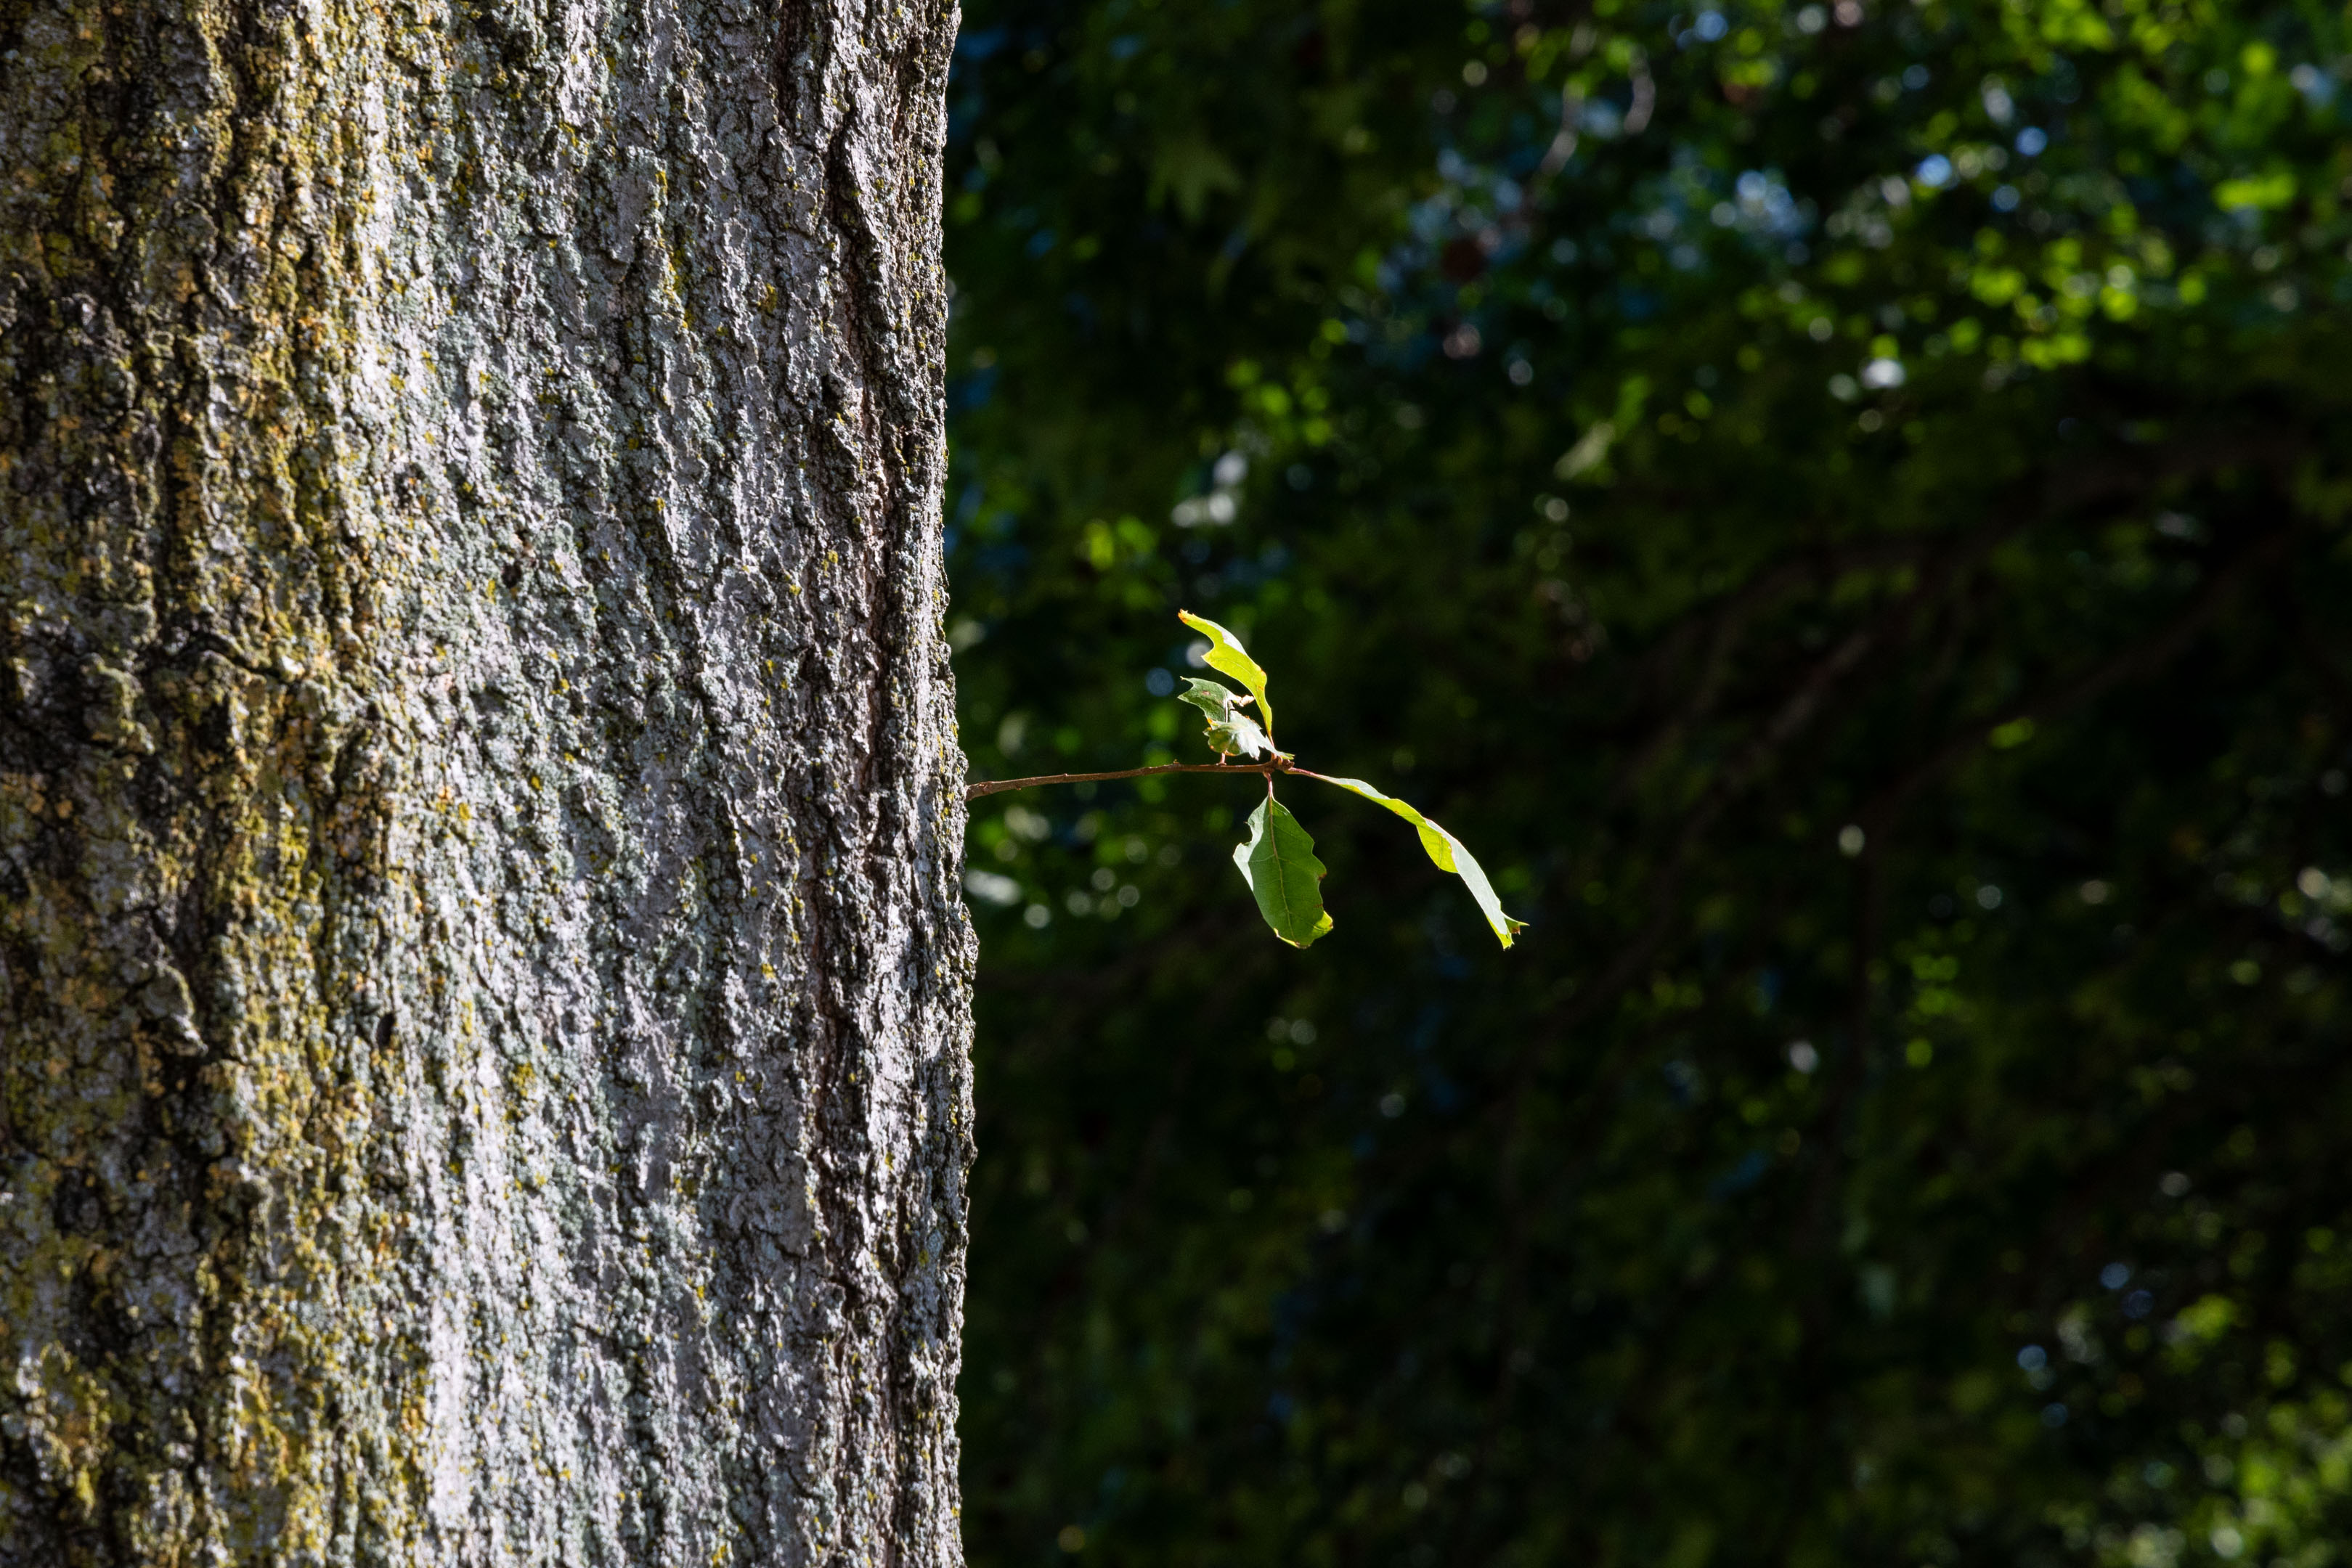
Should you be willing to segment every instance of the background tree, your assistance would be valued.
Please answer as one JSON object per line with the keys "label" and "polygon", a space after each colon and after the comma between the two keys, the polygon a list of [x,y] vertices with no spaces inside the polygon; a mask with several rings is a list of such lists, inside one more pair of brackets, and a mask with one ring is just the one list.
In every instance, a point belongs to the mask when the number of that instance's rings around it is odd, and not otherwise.
{"label": "background tree", "polygon": [[1193,745],[1163,690],[1192,671],[1166,613],[1181,603],[1234,627],[1282,678],[1285,746],[1397,787],[1478,848],[1528,932],[1509,955],[1378,812],[1318,812],[1335,933],[1299,955],[1255,930],[1226,856],[1251,785],[1187,778],[976,806],[970,888],[985,938],[965,1516],[975,1562],[1522,1563],[2329,1563],[2352,1534],[2344,1355],[2347,1204],[2331,1156],[2345,1126],[2352,646],[2346,643],[2347,39],[2340,13],[2298,5],[1287,5],[990,0],[969,16],[951,99],[952,537],[965,727],[981,776],[1132,766]]}
{"label": "background tree", "polygon": [[954,1563],[954,1399],[963,1244],[968,934],[954,887],[963,765],[952,739],[938,538],[944,289],[936,225],[950,7],[383,5],[0,5],[0,525],[7,549],[0,713],[0,1563]]}

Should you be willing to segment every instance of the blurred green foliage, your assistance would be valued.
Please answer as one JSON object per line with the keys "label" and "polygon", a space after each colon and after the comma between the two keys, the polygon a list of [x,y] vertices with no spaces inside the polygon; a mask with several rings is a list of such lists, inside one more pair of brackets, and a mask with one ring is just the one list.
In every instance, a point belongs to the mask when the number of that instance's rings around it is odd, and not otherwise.
{"label": "blurred green foliage", "polygon": [[1476,846],[1528,933],[1501,953],[1461,890],[1373,805],[1286,786],[1329,868],[1334,933],[1303,953],[1266,941],[1229,856],[1263,785],[1191,776],[978,802],[967,878],[983,941],[962,1516],[974,1564],[2331,1563],[2352,1538],[2352,1196],[2338,1164],[2352,1124],[2352,546],[2351,42],[2341,8],[2128,0],[1742,5],[972,0],[951,89],[950,559],[965,741],[978,778],[1208,758],[1167,692],[1192,671],[1180,603],[1231,624],[1280,681],[1284,743],[1315,768],[1381,779]]}

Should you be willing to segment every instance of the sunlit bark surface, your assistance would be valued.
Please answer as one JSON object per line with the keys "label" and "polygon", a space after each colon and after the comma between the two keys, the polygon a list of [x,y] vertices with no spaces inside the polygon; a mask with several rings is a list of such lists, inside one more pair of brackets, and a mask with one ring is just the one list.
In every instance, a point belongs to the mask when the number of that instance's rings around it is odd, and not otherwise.
{"label": "sunlit bark surface", "polygon": [[963,819],[941,614],[939,162],[952,5],[555,0],[0,4],[0,1563],[955,1563],[953,1397],[962,1278],[970,939],[953,884]]}

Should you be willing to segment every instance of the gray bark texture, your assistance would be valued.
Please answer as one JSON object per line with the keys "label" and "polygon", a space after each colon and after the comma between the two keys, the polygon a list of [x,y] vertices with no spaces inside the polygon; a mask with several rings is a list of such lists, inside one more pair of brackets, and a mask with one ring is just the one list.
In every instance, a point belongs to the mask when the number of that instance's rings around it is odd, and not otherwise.
{"label": "gray bark texture", "polygon": [[968,1164],[970,933],[956,891],[963,818],[943,614],[940,158],[953,0],[0,0],[0,1564],[956,1564],[954,1418]]}

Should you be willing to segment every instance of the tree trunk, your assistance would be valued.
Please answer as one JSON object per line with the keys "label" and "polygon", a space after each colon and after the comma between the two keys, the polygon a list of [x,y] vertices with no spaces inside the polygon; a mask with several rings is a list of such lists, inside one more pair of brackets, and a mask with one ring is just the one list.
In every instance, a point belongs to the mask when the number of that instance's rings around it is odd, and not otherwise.
{"label": "tree trunk", "polygon": [[842,0],[0,0],[0,1563],[955,1563],[954,1410],[969,1138],[969,933],[955,888],[964,809],[943,635],[940,164],[952,4],[858,9]]}

